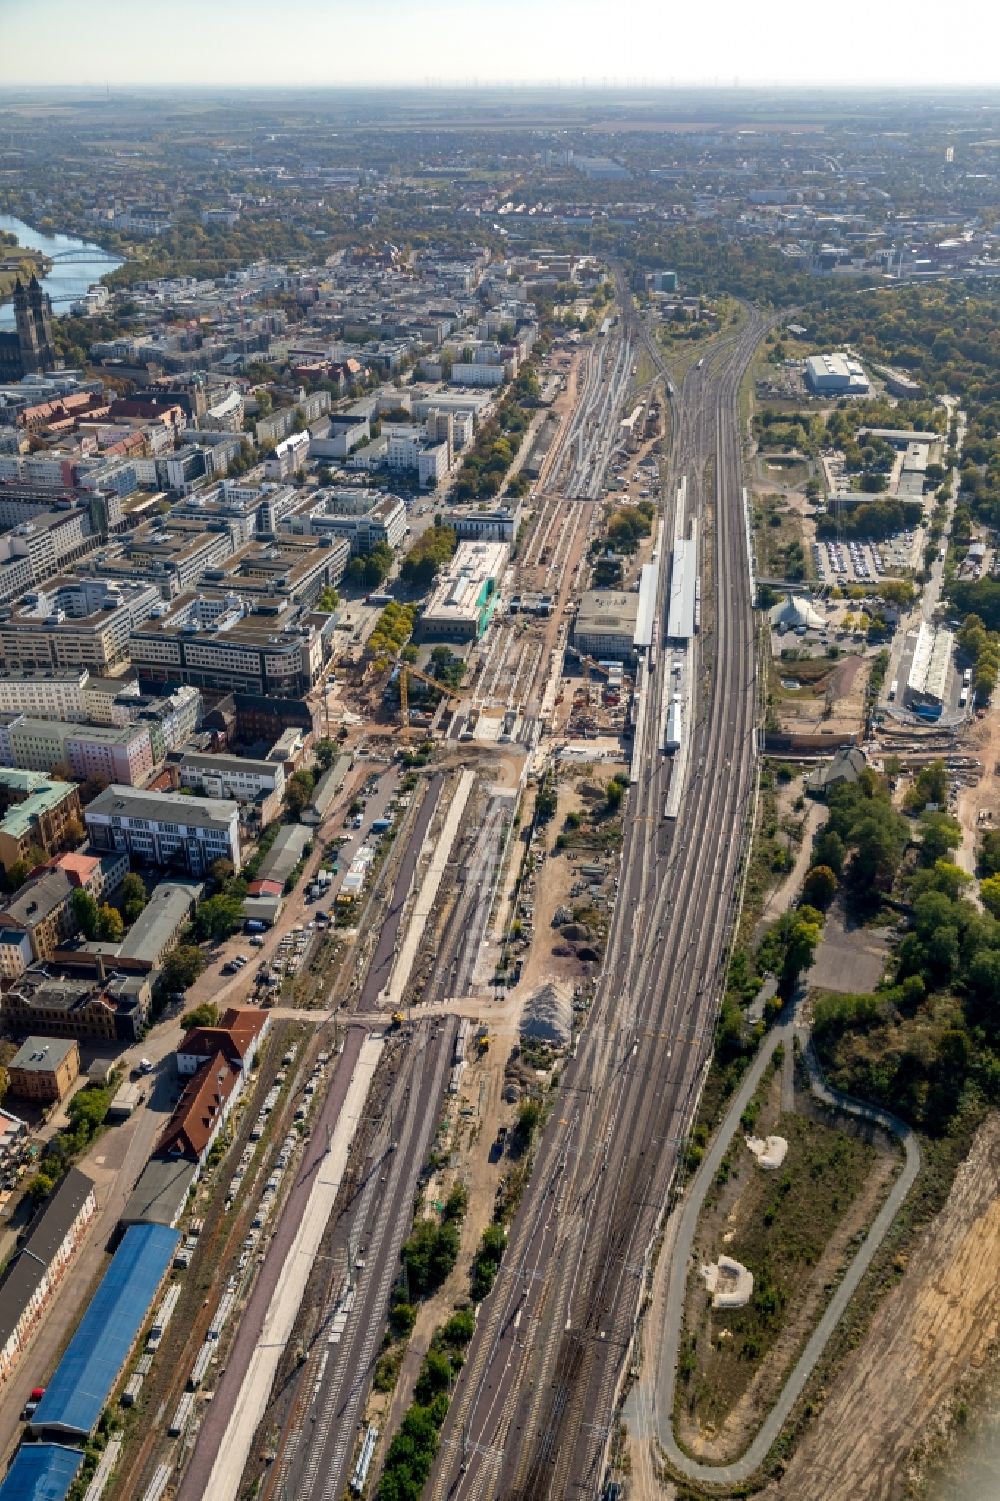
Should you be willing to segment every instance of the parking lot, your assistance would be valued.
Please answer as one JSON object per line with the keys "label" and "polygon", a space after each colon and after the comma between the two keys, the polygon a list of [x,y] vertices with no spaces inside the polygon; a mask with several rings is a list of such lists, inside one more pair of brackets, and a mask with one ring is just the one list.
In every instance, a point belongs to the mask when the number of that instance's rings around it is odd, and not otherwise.
{"label": "parking lot", "polygon": [[917,566],[919,547],[917,535],[911,530],[886,540],[858,539],[843,542],[831,539],[818,540],[813,543],[813,555],[817,576],[826,583],[865,582]]}

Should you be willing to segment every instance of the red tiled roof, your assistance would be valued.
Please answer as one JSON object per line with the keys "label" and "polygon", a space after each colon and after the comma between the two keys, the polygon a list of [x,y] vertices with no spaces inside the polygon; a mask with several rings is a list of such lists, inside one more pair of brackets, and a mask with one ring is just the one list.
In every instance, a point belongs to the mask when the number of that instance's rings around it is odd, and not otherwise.
{"label": "red tiled roof", "polygon": [[157,1144],[154,1156],[181,1156],[196,1161],[200,1160],[211,1140],[221,1114],[238,1081],[238,1072],[221,1052],[216,1052],[190,1080],[169,1122]]}
{"label": "red tiled roof", "polygon": [[257,1008],[228,1008],[216,1026],[194,1028],[185,1035],[177,1049],[178,1053],[211,1058],[218,1054],[224,1057],[231,1066],[238,1069],[269,1021],[267,1012]]}

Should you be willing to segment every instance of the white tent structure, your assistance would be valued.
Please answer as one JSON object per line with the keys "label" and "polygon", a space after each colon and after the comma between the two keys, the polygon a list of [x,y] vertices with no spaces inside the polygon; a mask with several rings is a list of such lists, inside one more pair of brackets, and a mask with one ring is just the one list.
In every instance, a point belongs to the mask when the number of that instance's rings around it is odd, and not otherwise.
{"label": "white tent structure", "polygon": [[771,623],[774,628],[797,629],[803,627],[810,629],[821,629],[826,623],[824,618],[814,607],[807,596],[795,596],[789,593],[784,603],[774,607],[771,613]]}

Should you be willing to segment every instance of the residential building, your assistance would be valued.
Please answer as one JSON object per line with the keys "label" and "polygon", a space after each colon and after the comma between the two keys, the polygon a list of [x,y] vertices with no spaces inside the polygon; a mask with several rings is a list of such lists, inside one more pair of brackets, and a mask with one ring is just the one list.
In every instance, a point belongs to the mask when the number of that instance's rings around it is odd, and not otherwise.
{"label": "residential building", "polygon": [[33,719],[21,715],[6,726],[0,738],[0,762],[35,771],[47,771],[62,764],[80,781],[93,777],[136,785],[144,783],[152,773],[155,765],[149,729],[141,725],[122,727],[87,726],[55,720]]}
{"label": "residential building", "polygon": [[39,849],[46,855],[54,853],[65,841],[71,820],[80,820],[80,805],[78,789],[73,783],[53,781],[38,772],[2,769],[0,773],[0,792],[11,804],[0,822],[0,862],[7,871],[16,863],[25,859],[33,849]]}
{"label": "residential building", "polygon": [[23,1240],[7,1265],[0,1287],[0,1385],[8,1379],[31,1340],[44,1312],[84,1239],[97,1210],[95,1186],[92,1180],[77,1168],[70,1168],[33,1219]]}
{"label": "residential building", "polygon": [[231,798],[239,802],[255,802],[263,795],[274,793],[281,797],[285,784],[284,766],[280,761],[256,760],[237,755],[187,752],[182,752],[174,764],[182,786],[197,789],[214,798]]}
{"label": "residential building", "polygon": [[[9,898],[0,914],[0,927],[6,940],[13,934],[25,934],[30,941],[32,959],[42,962],[48,960],[62,941],[70,937],[75,930],[70,901],[74,885],[65,871],[46,868],[29,879]],[[0,968],[6,976],[21,973],[16,967],[19,953],[23,953],[23,940],[0,943]]]}
{"label": "residential building", "polygon": [[452,384],[482,387],[500,387],[509,378],[503,365],[474,362],[453,362],[450,378]]}
{"label": "residential building", "polygon": [[170,869],[182,869],[196,878],[206,874],[217,859],[225,858],[238,870],[242,864],[237,803],[225,800],[192,798],[179,793],[139,792],[125,785],[114,784],[103,791],[84,811],[88,832],[94,851],[113,850],[127,852],[133,862]]}
{"label": "residential building", "polygon": [[7,1066],[10,1094],[42,1103],[58,1103],[66,1095],[80,1072],[79,1048],[76,1040],[29,1036]]}
{"label": "residential building", "polygon": [[69,674],[45,674],[35,677],[0,677],[0,713],[23,714],[33,717],[71,719],[92,717],[84,709],[84,691],[90,675],[85,668]]}
{"label": "residential building", "polygon": [[48,862],[46,868],[63,872],[67,877],[73,889],[82,888],[88,891],[100,905],[109,900],[117,893],[129,871],[127,855],[118,853],[95,855],[88,849],[60,854]]}
{"label": "residential building", "polygon": [[13,894],[0,911],[0,977],[11,979],[21,976],[32,962],[47,962],[74,933],[76,927],[72,913],[72,892],[79,888],[86,889],[99,904],[112,897],[120,887],[129,868],[127,856],[115,853],[98,858],[86,851],[59,855],[45,865]]}
{"label": "residential building", "polygon": [[507,565],[510,550],[505,542],[462,542],[433,591],[419,623],[420,634],[424,639],[472,641],[481,638],[488,626],[499,599],[501,581]]}
{"label": "residential building", "polygon": [[0,1175],[9,1182],[14,1166],[14,1157],[26,1148],[28,1133],[28,1125],[10,1111],[0,1108]]}
{"label": "residential building", "polygon": [[394,429],[387,434],[386,462],[391,470],[417,470],[419,484],[424,487],[435,484],[447,474],[450,461],[449,442],[429,438],[418,430]]}
{"label": "residential building", "polygon": [[7,1031],[64,1038],[68,1037],[128,1045],[138,1040],[148,1024],[152,993],[149,974],[144,971],[103,977],[100,953],[88,967],[86,953],[70,952],[57,974],[52,972],[56,961],[31,966],[1,998],[0,1013]]}

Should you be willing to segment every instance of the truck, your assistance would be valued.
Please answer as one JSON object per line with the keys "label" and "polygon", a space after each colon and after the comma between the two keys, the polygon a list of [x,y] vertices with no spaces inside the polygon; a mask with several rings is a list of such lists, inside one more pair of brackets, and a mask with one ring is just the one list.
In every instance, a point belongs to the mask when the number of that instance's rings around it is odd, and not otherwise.
{"label": "truck", "polygon": [[374,834],[380,834],[388,831],[392,826],[392,819],[385,817],[374,819],[370,830]]}
{"label": "truck", "polygon": [[266,925],[262,920],[256,919],[248,919],[245,925],[245,930],[249,933],[259,934],[266,931]]}
{"label": "truck", "polygon": [[146,1095],[146,1087],[135,1079],[122,1084],[108,1108],[107,1119],[110,1124],[120,1123],[130,1118],[135,1111],[144,1102]]}

